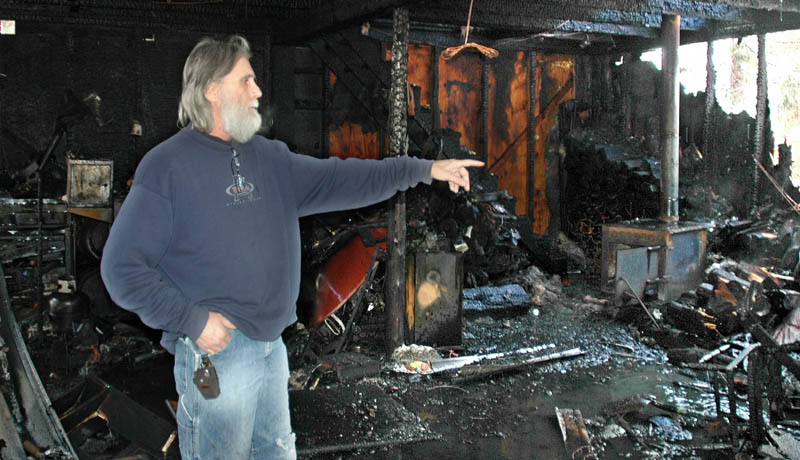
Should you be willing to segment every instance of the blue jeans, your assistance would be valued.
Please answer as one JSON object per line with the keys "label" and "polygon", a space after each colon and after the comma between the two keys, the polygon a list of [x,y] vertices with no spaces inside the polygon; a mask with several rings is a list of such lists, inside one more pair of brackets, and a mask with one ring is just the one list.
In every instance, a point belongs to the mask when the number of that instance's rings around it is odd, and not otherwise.
{"label": "blue jeans", "polygon": [[204,399],[193,382],[194,371],[200,366],[202,352],[193,341],[185,337],[179,340],[176,345],[174,373],[179,400],[177,418],[181,456],[185,460],[232,459],[296,459],[295,436],[291,429],[288,396],[288,382],[289,372],[286,348],[280,337],[272,342],[252,340],[237,330],[231,330],[231,341],[224,350],[210,357],[218,375],[221,393],[216,399]]}

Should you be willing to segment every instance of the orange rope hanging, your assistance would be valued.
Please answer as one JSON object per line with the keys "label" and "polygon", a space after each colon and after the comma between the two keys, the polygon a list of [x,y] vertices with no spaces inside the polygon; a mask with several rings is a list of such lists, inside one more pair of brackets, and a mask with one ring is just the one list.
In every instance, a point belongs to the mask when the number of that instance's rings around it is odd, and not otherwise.
{"label": "orange rope hanging", "polygon": [[463,45],[456,46],[447,48],[441,53],[441,57],[445,60],[449,60],[463,50],[469,48],[475,48],[481,53],[490,58],[494,58],[500,55],[498,51],[489,47],[475,43],[470,43],[468,42],[473,4],[475,0],[470,0],[470,3],[465,35],[465,41]]}

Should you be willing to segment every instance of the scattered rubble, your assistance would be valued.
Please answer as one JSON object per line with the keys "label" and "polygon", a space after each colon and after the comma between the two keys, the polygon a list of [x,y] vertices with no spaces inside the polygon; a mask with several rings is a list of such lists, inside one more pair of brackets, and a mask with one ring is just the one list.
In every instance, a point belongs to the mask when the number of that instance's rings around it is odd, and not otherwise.
{"label": "scattered rubble", "polygon": [[[646,289],[641,297],[601,294],[596,286],[602,224],[655,215],[659,167],[635,139],[619,140],[600,130],[578,129],[568,137],[568,189],[576,193],[566,231],[547,236],[532,234],[530,219],[514,214],[514,198],[497,187],[496,177],[475,171],[472,192],[454,195],[430,186],[407,193],[408,251],[457,253],[463,262],[462,342],[442,347],[408,344],[386,359],[383,348],[384,315],[383,284],[383,250],[371,251],[352,296],[338,303],[330,317],[314,325],[298,324],[284,335],[292,356],[291,394],[300,455],[317,458],[367,455],[400,448],[414,458],[434,458],[443,444],[463,458],[490,458],[503,440],[555,456],[576,452],[580,458],[602,458],[606,453],[634,452],[644,458],[701,456],[711,449],[790,457],[800,424],[795,403],[800,396],[800,365],[796,362],[800,332],[800,216],[777,198],[767,202],[748,220],[737,219],[725,196],[691,179],[683,194],[690,215],[702,216],[709,227],[709,253],[700,286],[668,302]],[[174,396],[174,389],[158,389],[157,404],[140,405],[121,397],[114,384],[148,385],[171,372],[170,359],[158,346],[158,336],[121,309],[105,308],[95,292],[87,309],[66,309],[66,298],[47,297],[48,315],[31,306],[37,275],[31,268],[38,240],[19,227],[31,203],[5,200],[6,205],[19,207],[18,216],[0,223],[4,232],[0,250],[14,294],[10,299],[46,389],[61,417],[79,408],[94,418],[78,417],[66,429],[77,450],[100,457],[108,452],[170,451],[171,416],[162,403]],[[329,220],[317,218],[303,228],[305,279],[357,236],[364,242],[361,249],[380,247],[380,230],[387,219],[381,210],[369,209]],[[49,295],[69,279],[62,267],[70,256],[63,245],[69,228],[56,203],[43,260],[54,264],[41,274]],[[145,435],[113,422],[114,410],[167,420],[157,436]],[[444,130],[442,148],[427,154],[457,158],[470,155]],[[559,446],[531,446],[524,443],[533,427]],[[586,183],[585,167],[611,170],[597,183]],[[0,388],[9,379],[4,348],[0,355]],[[96,399],[67,402],[88,386]],[[119,405],[103,406],[110,395],[119,395]],[[305,288],[299,309],[313,302]],[[688,163],[685,173],[703,169]]]}

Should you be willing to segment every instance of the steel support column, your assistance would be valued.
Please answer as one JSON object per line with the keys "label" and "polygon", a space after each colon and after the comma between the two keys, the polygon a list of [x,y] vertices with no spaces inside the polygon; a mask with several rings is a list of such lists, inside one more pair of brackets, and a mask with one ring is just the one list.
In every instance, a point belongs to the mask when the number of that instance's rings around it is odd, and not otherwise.
{"label": "steel support column", "polygon": [[[386,352],[389,356],[395,349],[403,343],[405,327],[404,319],[405,303],[406,204],[404,192],[399,192],[391,201],[389,215],[387,248],[389,257],[387,264],[385,287],[386,322],[385,339]],[[389,132],[389,156],[406,155],[408,146],[407,113],[408,49],[409,17],[407,8],[396,8],[393,14],[394,21],[391,68],[390,109],[388,128]]]}
{"label": "steel support column", "polygon": [[678,49],[680,42],[680,15],[666,14],[662,16],[661,32],[663,47],[662,74],[662,161],[660,211],[659,219],[664,222],[674,222],[678,220],[679,174],[679,103],[680,90],[678,79]]}

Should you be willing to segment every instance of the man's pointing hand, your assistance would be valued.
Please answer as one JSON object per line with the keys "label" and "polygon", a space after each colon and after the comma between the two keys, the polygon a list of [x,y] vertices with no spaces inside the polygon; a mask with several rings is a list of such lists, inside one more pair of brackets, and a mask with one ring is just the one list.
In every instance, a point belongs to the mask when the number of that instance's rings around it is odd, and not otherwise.
{"label": "man's pointing hand", "polygon": [[479,167],[485,165],[482,161],[466,159],[462,160],[451,159],[449,160],[442,160],[434,161],[431,170],[431,177],[436,180],[447,181],[449,185],[450,190],[457,194],[461,186],[468,192],[470,189],[469,173],[466,168],[469,167]]}

